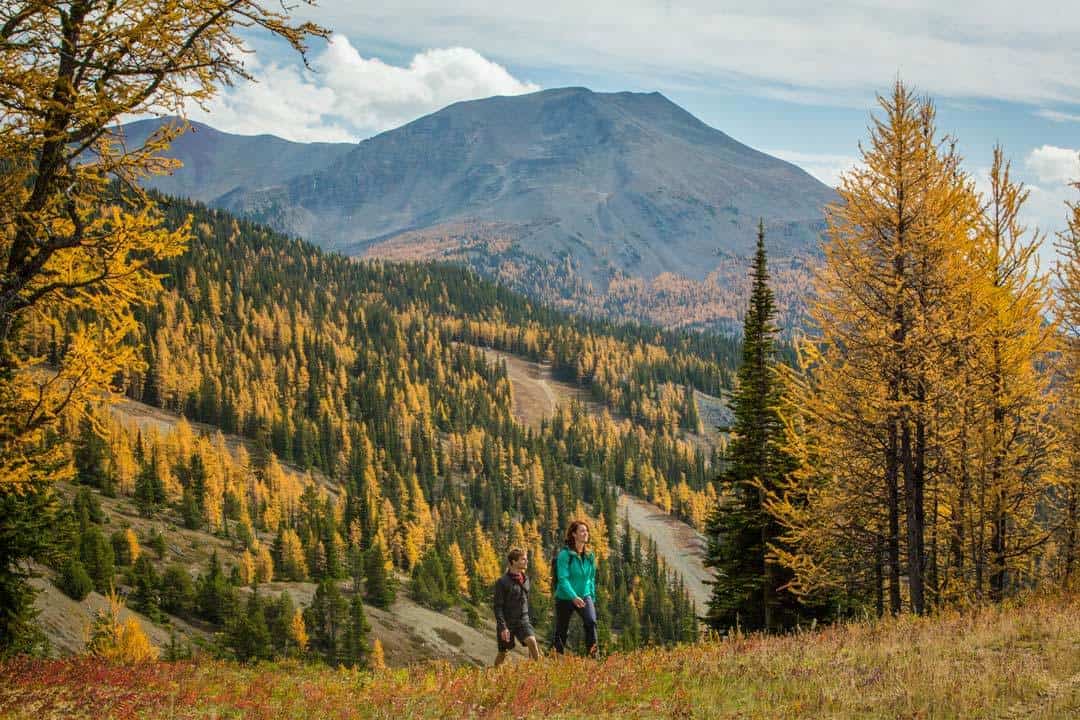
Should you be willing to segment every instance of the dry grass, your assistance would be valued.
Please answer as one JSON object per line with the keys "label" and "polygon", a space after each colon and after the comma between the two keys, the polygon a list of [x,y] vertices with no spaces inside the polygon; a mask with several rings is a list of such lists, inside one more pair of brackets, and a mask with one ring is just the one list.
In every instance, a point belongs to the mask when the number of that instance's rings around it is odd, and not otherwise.
{"label": "dry grass", "polygon": [[16,661],[0,666],[0,715],[12,718],[106,717],[123,718],[396,718],[425,717],[830,718],[1067,718],[1080,716],[1080,600],[1058,598],[964,615],[950,613],[932,618],[907,618],[844,626],[779,638],[750,637],[667,650],[657,649],[609,657],[599,662],[571,658],[477,670],[432,664],[374,674],[281,664],[246,667],[223,663],[110,665],[86,658],[63,661]]}

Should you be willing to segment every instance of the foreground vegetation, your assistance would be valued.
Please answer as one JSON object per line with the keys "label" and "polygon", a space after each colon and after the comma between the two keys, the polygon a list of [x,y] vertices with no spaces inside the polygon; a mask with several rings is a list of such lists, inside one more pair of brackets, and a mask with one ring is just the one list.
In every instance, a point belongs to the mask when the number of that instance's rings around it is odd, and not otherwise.
{"label": "foreground vegetation", "polygon": [[199,663],[116,665],[85,657],[59,661],[14,660],[0,667],[0,712],[4,717],[37,719],[93,715],[100,718],[473,717],[663,717],[1062,718],[1080,711],[1080,628],[1075,621],[1080,602],[1075,597],[927,617],[908,616],[880,621],[836,625],[820,631],[775,637],[750,636],[671,649],[656,648],[610,656],[597,663],[582,659],[545,660],[538,664],[515,663],[498,669],[453,668],[441,663],[368,673],[286,663],[247,666],[221,662]]}

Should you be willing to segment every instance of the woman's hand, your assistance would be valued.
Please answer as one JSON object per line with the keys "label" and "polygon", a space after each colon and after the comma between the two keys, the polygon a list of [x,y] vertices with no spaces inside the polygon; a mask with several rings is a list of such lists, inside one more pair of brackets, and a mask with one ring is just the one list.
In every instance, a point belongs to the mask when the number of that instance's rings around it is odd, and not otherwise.
{"label": "woman's hand", "polygon": [[575,597],[572,601],[576,608],[581,608],[585,607],[585,601],[580,597]]}

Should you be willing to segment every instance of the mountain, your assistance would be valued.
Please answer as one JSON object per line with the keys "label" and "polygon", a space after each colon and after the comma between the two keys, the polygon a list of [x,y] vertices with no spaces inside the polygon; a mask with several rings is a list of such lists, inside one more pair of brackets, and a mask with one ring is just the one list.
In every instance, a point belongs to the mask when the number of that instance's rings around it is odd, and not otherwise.
{"label": "mountain", "polygon": [[[150,178],[145,184],[167,194],[211,203],[223,194],[243,188],[255,189],[284,182],[296,174],[311,172],[328,165],[355,148],[354,144],[330,143],[295,143],[269,135],[243,136],[224,133],[202,123],[190,122],[189,130],[174,141],[164,156],[180,160],[184,166],[170,174]],[[123,126],[122,133],[126,142],[133,147],[142,144],[149,135],[163,124],[177,122],[174,118],[137,121]]]}
{"label": "mountain", "polygon": [[738,259],[750,255],[759,217],[765,220],[777,280],[786,283],[785,267],[797,278],[822,229],[822,206],[837,199],[834,192],[798,167],[748,147],[706,124],[658,93],[597,93],[581,88],[563,88],[525,95],[461,102],[352,146],[301,146],[270,138],[238,138],[200,128],[201,142],[175,149],[177,157],[192,162],[191,179],[179,171],[160,189],[201,199],[346,254],[411,259],[434,258],[464,261],[486,276],[566,309],[658,322],[665,325],[707,325],[736,319],[743,302],[744,265]]}

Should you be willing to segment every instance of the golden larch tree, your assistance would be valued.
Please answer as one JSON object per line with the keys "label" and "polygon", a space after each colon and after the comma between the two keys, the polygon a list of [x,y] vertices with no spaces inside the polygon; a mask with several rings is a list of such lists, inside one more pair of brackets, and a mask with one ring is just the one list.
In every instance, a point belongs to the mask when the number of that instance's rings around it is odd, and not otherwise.
{"label": "golden larch tree", "polygon": [[[1061,433],[1061,451],[1058,455],[1059,485],[1053,498],[1060,518],[1055,535],[1054,571],[1063,587],[1069,590],[1076,589],[1080,572],[1080,424],[1077,420],[1080,416],[1080,201],[1068,203],[1067,229],[1058,235],[1057,249],[1059,258],[1056,269],[1058,284],[1057,316],[1060,324],[1062,348],[1061,374],[1056,389],[1057,425]],[[1073,185],[1080,191],[1080,182]]]}
{"label": "golden larch tree", "polygon": [[[173,167],[161,154],[183,125],[164,125],[141,145],[128,145],[115,127],[124,118],[150,113],[182,116],[189,103],[205,103],[222,86],[249,77],[243,66],[244,47],[238,29],[257,26],[283,38],[303,54],[306,38],[327,33],[313,24],[291,22],[287,13],[255,0],[73,0],[54,2],[15,0],[0,8],[0,216],[0,474],[3,483],[15,485],[54,477],[63,451],[59,444],[41,442],[66,407],[79,408],[109,389],[118,371],[138,364],[137,347],[122,340],[136,331],[132,307],[156,296],[161,286],[149,263],[184,252],[189,228],[166,229],[160,213],[138,184],[144,177]],[[48,364],[38,350],[40,333],[54,332],[68,338],[65,351]],[[81,320],[73,327],[64,325],[77,315]]]}
{"label": "golden larch tree", "polygon": [[792,486],[775,492],[769,506],[788,532],[777,557],[796,572],[796,582],[804,587],[861,584],[883,609],[882,582],[888,587],[888,609],[899,613],[902,602],[902,576],[906,576],[907,598],[913,613],[926,611],[927,488],[937,470],[932,460],[944,440],[940,434],[940,407],[959,390],[958,379],[943,371],[956,335],[950,323],[979,285],[969,266],[978,207],[972,183],[963,172],[952,141],[937,137],[934,107],[898,81],[889,97],[879,97],[882,117],[873,117],[868,145],[861,147],[862,164],[842,176],[838,189],[842,202],[827,208],[828,237],[824,244],[825,264],[817,275],[811,317],[817,332],[801,344],[804,378],[790,383],[785,409],[789,429],[803,435],[790,438],[792,454],[808,464],[791,477]]}

